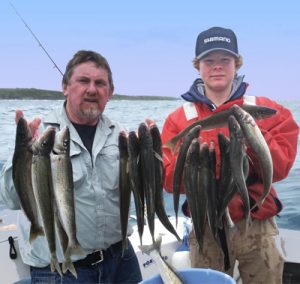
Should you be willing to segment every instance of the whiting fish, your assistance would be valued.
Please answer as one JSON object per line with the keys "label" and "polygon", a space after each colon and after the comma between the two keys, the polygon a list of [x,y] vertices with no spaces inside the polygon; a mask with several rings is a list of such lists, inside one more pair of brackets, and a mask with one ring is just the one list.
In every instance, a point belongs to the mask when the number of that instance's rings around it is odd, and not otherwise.
{"label": "whiting fish", "polygon": [[140,154],[140,144],[139,140],[135,131],[130,131],[128,135],[128,169],[131,187],[133,193],[136,212],[137,222],[138,231],[140,239],[140,243],[142,246],[142,238],[144,227],[145,222],[144,221],[144,194],[143,190],[141,177],[142,177],[141,173]]}
{"label": "whiting fish", "polygon": [[59,274],[62,275],[60,267],[57,258],[56,254],[55,233],[54,214],[53,203],[53,189],[51,171],[50,153],[52,149],[54,144],[55,134],[55,127],[48,127],[34,143],[33,142],[32,149],[33,153],[32,162],[32,183],[34,194],[37,204],[38,210],[42,220],[44,230],[50,253],[51,259],[50,265],[52,273],[56,269]]}
{"label": "whiting fish", "polygon": [[77,239],[76,235],[75,206],[72,165],[70,157],[70,135],[68,127],[63,127],[60,131],[56,132],[54,145],[51,157],[51,167],[54,196],[59,220],[68,238],[67,248],[64,251],[65,260],[62,266],[63,273],[69,270],[74,274],[75,269],[71,261],[71,255],[85,255],[83,250]]}
{"label": "whiting fish", "polygon": [[142,252],[147,254],[152,257],[157,267],[164,284],[181,284],[184,282],[183,281],[179,275],[162,257],[160,251],[160,250],[162,239],[160,235],[155,242],[151,245],[145,246],[139,246]]}
{"label": "whiting fish", "polygon": [[209,167],[210,187],[208,190],[208,216],[209,226],[211,230],[212,234],[217,242],[219,243],[220,241],[218,235],[218,226],[217,211],[218,205],[217,194],[216,173],[216,160],[215,145],[213,141],[211,141],[209,147]]}
{"label": "whiting fish", "polygon": [[153,144],[152,137],[150,131],[148,127],[145,123],[141,123],[138,128],[138,135],[140,143],[140,153],[142,172],[142,176],[143,190],[145,195],[147,212],[147,219],[149,228],[153,243],[155,242],[154,236],[154,232],[155,206],[155,167],[153,151]]}
{"label": "whiting fish", "polygon": [[[208,217],[207,215],[208,205],[208,193],[211,188],[211,178],[210,173],[211,169],[210,167],[209,148],[207,143],[201,143],[200,148],[200,154],[199,158],[200,160],[199,172],[198,191],[198,202],[199,210],[198,208],[199,220],[199,225],[201,229],[202,234],[204,235]],[[201,249],[201,247],[198,248]]]}
{"label": "whiting fish", "polygon": [[219,228],[222,228],[223,224],[222,218],[226,208],[229,202],[235,193],[236,186],[234,184],[232,176],[230,164],[229,149],[229,140],[221,131],[218,135],[218,139],[220,154],[220,174],[218,184],[218,220]]}
{"label": "whiting fish", "polygon": [[201,126],[198,125],[197,127],[191,128],[180,147],[178,155],[176,161],[176,163],[173,175],[173,202],[176,220],[176,226],[177,228],[178,213],[180,194],[180,188],[181,188],[183,172],[185,161],[187,155],[188,149],[193,139],[198,137],[200,132]]}
{"label": "whiting fish", "polygon": [[32,154],[31,146],[33,142],[33,138],[29,127],[26,120],[22,116],[18,122],[16,132],[15,147],[12,164],[12,175],[15,188],[20,201],[21,206],[26,216],[31,223],[29,242],[31,242],[39,236],[43,236],[44,232],[39,222],[37,205],[36,203],[32,186],[31,174]]}
{"label": "whiting fish", "polygon": [[129,177],[128,166],[128,142],[127,138],[126,133],[122,131],[119,135],[119,140],[118,144],[120,156],[120,164],[119,168],[120,172],[119,177],[119,189],[120,211],[120,216],[122,236],[122,253],[128,248],[127,233],[128,224],[130,207],[131,193],[131,189]]}
{"label": "whiting fish", "polygon": [[244,135],[248,143],[256,155],[260,166],[262,179],[264,188],[262,195],[256,203],[251,209],[252,210],[257,206],[259,207],[264,201],[264,200],[269,193],[271,188],[273,177],[273,164],[271,154],[268,145],[265,140],[252,115],[236,105],[232,107],[233,114],[239,123],[242,129]]}
{"label": "whiting fish", "polygon": [[233,179],[237,188],[239,192],[244,205],[244,212],[246,221],[244,226],[246,226],[245,230],[246,232],[248,227],[251,223],[250,208],[250,204],[247,186],[246,185],[246,180],[244,172],[244,160],[246,156],[246,153],[244,137],[242,130],[238,122],[235,117],[236,116],[231,115],[228,119],[229,128],[230,134],[230,143],[229,147],[230,157],[230,162]]}
{"label": "whiting fish", "polygon": [[154,156],[155,170],[155,211],[159,219],[166,229],[170,232],[176,237],[178,241],[182,241],[181,240],[172,224],[169,219],[165,210],[165,207],[163,193],[163,183],[164,173],[162,157],[162,143],[159,129],[156,124],[150,126],[150,132],[152,137],[153,145]]}
{"label": "whiting fish", "polygon": [[[196,238],[199,246],[202,251],[203,243],[203,233],[202,228],[199,221],[200,217],[199,212],[199,202],[200,200],[198,188],[199,188],[199,178],[200,156],[200,146],[198,138],[194,138],[191,142],[187,152],[186,159],[184,165],[183,177],[185,192],[191,216]],[[202,199],[202,206],[204,201],[205,205],[204,207],[206,211],[206,203],[207,199]]]}
{"label": "whiting fish", "polygon": [[[55,232],[56,230],[58,236],[59,242],[61,246],[62,251],[64,252],[67,250],[68,244],[68,237],[59,219],[59,214],[57,206],[55,199],[53,204],[54,208],[54,214],[55,228]],[[63,274],[64,273],[68,270],[72,273],[75,278],[77,278],[77,273],[69,254],[68,256],[64,255],[64,261],[62,265]],[[69,267],[66,269],[63,268],[67,266]]]}
{"label": "whiting fish", "polygon": [[[200,124],[203,130],[224,126],[227,122],[228,118],[233,112],[232,106],[231,108],[218,112],[214,113],[211,115],[200,120],[196,121],[184,129],[178,134],[172,138],[166,143],[162,146],[171,149],[173,153],[179,140],[183,137],[194,127]],[[274,109],[262,106],[244,104],[240,107],[252,115],[255,119],[260,119],[272,116],[272,115],[276,114],[276,110]]]}

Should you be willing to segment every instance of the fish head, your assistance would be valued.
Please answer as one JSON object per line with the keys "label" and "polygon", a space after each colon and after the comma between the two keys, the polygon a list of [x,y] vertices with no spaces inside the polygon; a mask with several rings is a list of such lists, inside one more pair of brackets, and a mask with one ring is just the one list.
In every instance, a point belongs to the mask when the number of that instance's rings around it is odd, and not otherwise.
{"label": "fish head", "polygon": [[120,158],[124,157],[126,156],[127,158],[128,154],[128,142],[127,135],[125,131],[122,131],[119,133],[118,144],[120,156]]}
{"label": "fish head", "polygon": [[140,147],[139,140],[135,131],[130,131],[128,134],[128,149],[129,155],[133,155],[136,156],[138,155],[140,151]]}
{"label": "fish head", "polygon": [[228,123],[230,135],[230,140],[236,139],[241,140],[243,140],[244,137],[242,131],[241,127],[239,123],[234,115],[230,115],[228,119]]}
{"label": "fish head", "polygon": [[64,127],[57,132],[56,131],[55,138],[53,148],[53,152],[56,154],[66,154],[68,155],[70,151],[70,132],[68,126],[64,126]]}
{"label": "fish head", "polygon": [[140,124],[138,128],[138,135],[140,143],[140,145],[144,148],[152,148],[153,144],[152,137],[150,133],[149,127],[144,123],[140,123]]}
{"label": "fish head", "polygon": [[54,127],[50,126],[48,126],[45,131],[41,134],[33,144],[32,147],[33,152],[36,156],[37,154],[41,155],[49,155],[52,150],[54,144],[55,138],[56,130]]}
{"label": "fish head", "polygon": [[[245,123],[249,124],[253,126],[257,125],[252,115],[242,108],[237,105],[233,105],[231,108],[234,116],[240,124]],[[260,109],[255,106],[251,106],[251,107],[255,107],[255,109]]]}
{"label": "fish head", "polygon": [[16,142],[15,140],[16,146],[26,147],[30,145],[32,141],[33,137],[30,129],[26,120],[22,117],[21,117],[18,122],[16,130]]}

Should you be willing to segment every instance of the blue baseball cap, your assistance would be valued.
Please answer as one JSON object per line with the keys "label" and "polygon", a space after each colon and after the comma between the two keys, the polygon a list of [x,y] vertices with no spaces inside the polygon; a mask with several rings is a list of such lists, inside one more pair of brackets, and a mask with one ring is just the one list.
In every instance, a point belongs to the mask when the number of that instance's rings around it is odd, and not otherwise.
{"label": "blue baseball cap", "polygon": [[204,56],[213,51],[220,50],[225,51],[233,55],[237,58],[239,58],[237,40],[235,33],[230,29],[219,27],[213,27],[200,33],[197,38],[195,52],[196,58],[199,59],[203,58]]}

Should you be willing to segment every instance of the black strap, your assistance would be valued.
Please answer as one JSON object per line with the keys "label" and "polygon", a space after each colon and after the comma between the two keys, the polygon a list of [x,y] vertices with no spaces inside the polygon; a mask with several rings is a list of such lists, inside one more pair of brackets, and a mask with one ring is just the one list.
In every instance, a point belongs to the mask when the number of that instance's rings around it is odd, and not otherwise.
{"label": "black strap", "polygon": [[16,249],[14,245],[14,240],[12,236],[9,236],[8,241],[10,245],[10,247],[9,254],[11,259],[16,259],[17,257],[17,253]]}

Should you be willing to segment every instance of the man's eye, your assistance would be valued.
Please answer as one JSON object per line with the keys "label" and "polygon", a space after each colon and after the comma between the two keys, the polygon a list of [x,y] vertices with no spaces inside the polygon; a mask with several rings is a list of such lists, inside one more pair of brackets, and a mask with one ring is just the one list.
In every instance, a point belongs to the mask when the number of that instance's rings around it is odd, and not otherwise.
{"label": "man's eye", "polygon": [[97,81],[96,84],[98,86],[106,86],[106,82],[102,81]]}
{"label": "man's eye", "polygon": [[83,84],[90,82],[89,81],[89,80],[82,78],[83,79],[79,79],[78,81]]}

